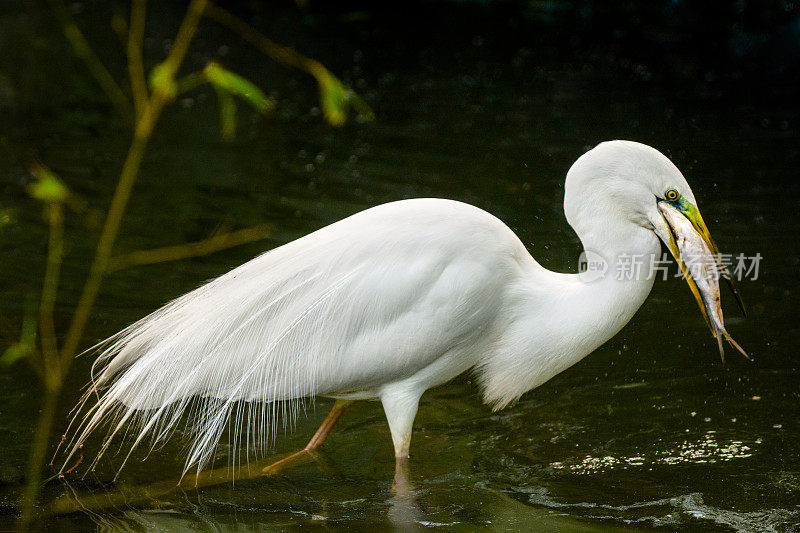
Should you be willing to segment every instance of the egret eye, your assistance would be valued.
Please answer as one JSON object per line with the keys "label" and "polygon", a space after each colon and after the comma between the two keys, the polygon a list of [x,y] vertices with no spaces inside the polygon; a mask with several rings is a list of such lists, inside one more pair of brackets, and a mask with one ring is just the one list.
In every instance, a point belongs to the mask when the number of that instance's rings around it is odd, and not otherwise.
{"label": "egret eye", "polygon": [[670,189],[666,191],[665,196],[667,200],[673,201],[678,199],[679,195],[677,191],[673,189]]}

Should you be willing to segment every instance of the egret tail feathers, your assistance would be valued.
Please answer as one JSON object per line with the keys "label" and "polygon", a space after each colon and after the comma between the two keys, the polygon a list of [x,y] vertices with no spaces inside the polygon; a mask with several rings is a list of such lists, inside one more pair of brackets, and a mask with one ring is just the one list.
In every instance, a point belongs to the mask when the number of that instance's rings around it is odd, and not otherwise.
{"label": "egret tail feathers", "polygon": [[92,367],[91,382],[71,417],[63,471],[87,437],[103,425],[109,428],[92,466],[106,453],[113,439],[133,427],[133,442],[120,468],[145,439],[150,438],[152,449],[170,437],[183,424],[193,436],[183,474],[196,465],[198,472],[206,467],[226,428],[230,426],[232,462],[241,442],[246,443],[246,452],[264,453],[282,424],[291,429],[300,411],[305,409],[305,397],[313,398],[318,391],[314,366],[309,360],[323,349],[324,338],[319,335],[319,319],[329,315],[340,299],[334,297],[353,281],[356,271],[323,282],[322,273],[295,272],[259,291],[250,285],[228,283],[237,273],[237,269],[174,301],[99,344],[100,355]]}

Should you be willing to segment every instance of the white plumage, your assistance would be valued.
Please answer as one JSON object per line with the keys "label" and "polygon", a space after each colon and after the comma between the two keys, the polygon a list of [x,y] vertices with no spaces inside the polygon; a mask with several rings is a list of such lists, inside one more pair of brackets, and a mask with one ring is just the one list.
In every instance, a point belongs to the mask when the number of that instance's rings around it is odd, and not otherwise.
{"label": "white plumage", "polygon": [[[233,416],[233,435],[246,440],[249,448],[263,451],[281,423],[291,425],[305,398],[324,397],[382,400],[398,456],[407,455],[418,400],[424,391],[475,368],[486,401],[499,409],[582,358],[617,332],[627,322],[649,293],[653,279],[620,280],[611,275],[587,284],[578,275],[553,273],[537,264],[514,233],[497,218],[473,206],[442,199],[416,199],[390,203],[369,209],[266,253],[179,298],[103,342],[85,401],[96,396],[98,401],[84,413],[77,413],[72,451],[103,423],[111,429],[98,458],[112,440],[132,423],[139,441],[165,439],[183,420],[196,435],[185,464],[202,470]],[[694,202],[689,186],[668,159],[650,147],[626,141],[605,142],[579,159],[567,175],[565,204],[568,219],[587,249],[603,255],[611,266],[619,253],[639,253],[650,263],[661,252],[658,237],[667,238],[668,230],[656,207],[656,198],[672,186]]]}

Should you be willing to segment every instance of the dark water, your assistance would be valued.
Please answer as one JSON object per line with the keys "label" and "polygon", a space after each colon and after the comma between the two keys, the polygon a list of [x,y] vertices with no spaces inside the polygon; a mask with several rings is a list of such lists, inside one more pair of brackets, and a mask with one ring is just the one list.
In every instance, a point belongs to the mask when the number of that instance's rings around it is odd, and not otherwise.
{"label": "dark water", "polygon": [[[723,252],[763,255],[758,279],[740,283],[750,314],[744,321],[726,299],[728,331],[753,355],[753,363],[731,354],[725,369],[685,284],[676,278],[657,283],[648,301],[623,331],[583,361],[527,395],[517,405],[492,414],[469,375],[424,394],[416,421],[411,462],[412,499],[391,495],[395,459],[381,405],[362,401],[349,411],[324,447],[319,462],[297,467],[280,476],[188,490],[99,510],[43,517],[38,525],[49,529],[232,530],[299,525],[359,529],[409,525],[496,529],[616,530],[797,531],[800,523],[798,284],[800,273],[797,169],[800,163],[799,105],[789,97],[794,87],[776,73],[760,89],[751,68],[737,84],[731,69],[681,77],[667,71],[679,64],[606,59],[600,50],[583,63],[575,41],[567,58],[558,55],[557,38],[541,50],[498,39],[503,30],[483,28],[481,14],[451,5],[454,15],[437,13],[413,45],[396,40],[399,30],[367,12],[299,15],[292,9],[259,15],[263,29],[321,59],[365,95],[377,112],[377,122],[335,130],[321,123],[312,79],[269,64],[228,34],[207,25],[190,60],[198,66],[214,56],[252,77],[279,102],[277,117],[262,120],[242,110],[239,138],[231,145],[220,142],[212,92],[179,101],[166,112],[153,141],[121,232],[119,252],[201,239],[219,227],[271,222],[275,232],[269,240],[192,260],[119,272],[106,281],[83,346],[114,332],[171,299],[259,253],[367,207],[402,198],[432,196],[462,200],[484,208],[510,224],[540,263],[554,270],[575,271],[580,248],[562,213],[563,175],[576,156],[603,139],[628,138],[651,144],[669,155],[691,183],[705,218]],[[2,132],[18,155],[32,152],[58,172],[86,205],[67,219],[67,251],[55,325],[63,331],[84,278],[97,232],[129,139],[42,7],[21,4],[0,9]],[[8,150],[0,158],[0,208],[14,208],[18,221],[0,229],[0,339],[3,348],[17,339],[25,296],[36,291],[43,269],[46,235],[40,206],[24,194],[29,175]],[[37,377],[20,363],[0,375],[0,524],[12,523],[40,395]],[[46,499],[86,493],[113,493],[179,477],[186,443],[178,436],[143,461],[133,460],[114,482],[114,471],[124,455],[110,454],[94,474],[46,486]],[[96,33],[102,56],[120,73],[121,53],[107,23],[112,7],[73,4],[82,26]],[[275,442],[276,456],[303,447],[331,404],[321,399],[294,431]],[[177,8],[152,14],[148,57],[155,61],[181,14]],[[80,358],[73,367],[58,420],[59,431],[87,379],[91,358]],[[224,445],[216,466],[226,464]],[[702,60],[685,68],[703,69]]]}

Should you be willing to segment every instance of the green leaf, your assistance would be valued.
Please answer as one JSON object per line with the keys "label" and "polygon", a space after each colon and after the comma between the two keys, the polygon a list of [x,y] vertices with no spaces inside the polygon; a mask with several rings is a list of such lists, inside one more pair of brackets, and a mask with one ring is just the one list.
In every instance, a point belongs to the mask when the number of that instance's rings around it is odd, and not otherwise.
{"label": "green leaf", "polygon": [[37,180],[28,186],[28,192],[34,198],[47,203],[62,203],[66,201],[69,196],[69,191],[67,188],[55,173],[40,164],[36,164],[31,168],[31,172]]}
{"label": "green leaf", "polygon": [[204,68],[203,73],[206,78],[215,88],[239,97],[248,103],[260,113],[265,114],[273,110],[274,106],[267,96],[253,83],[239,75],[225,69],[217,63],[211,62]]}
{"label": "green leaf", "polygon": [[324,118],[332,125],[338,127],[344,125],[347,119],[348,112],[351,107],[366,121],[374,120],[374,113],[368,104],[337,78],[326,70],[316,75],[319,85],[321,102]]}
{"label": "green leaf", "polygon": [[20,341],[7,348],[0,357],[0,365],[9,366],[21,359],[25,358],[35,353],[36,347],[36,307],[34,298],[28,298],[25,307],[25,313],[21,330]]}
{"label": "green leaf", "polygon": [[233,141],[235,138],[237,126],[236,103],[231,94],[226,91],[215,86],[215,90],[218,96],[220,117],[220,123],[222,139],[227,142]]}
{"label": "green leaf", "polygon": [[6,366],[10,366],[17,362],[18,360],[23,359],[31,355],[34,351],[34,346],[20,342],[8,347],[0,357],[0,365]]}
{"label": "green leaf", "polygon": [[347,119],[348,97],[348,92],[345,86],[334,76],[326,72],[324,75],[320,75],[318,78],[323,115],[330,124],[337,127],[344,125]]}

